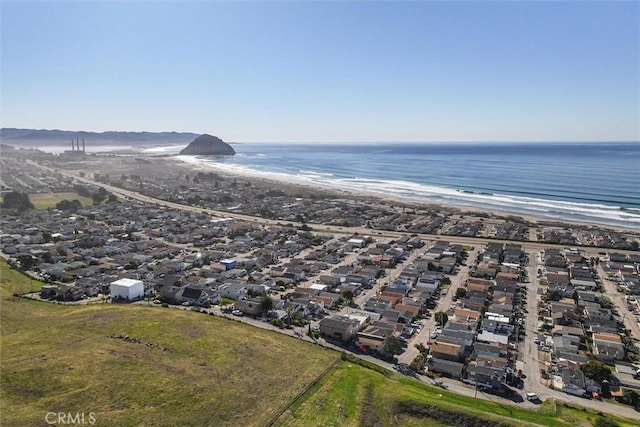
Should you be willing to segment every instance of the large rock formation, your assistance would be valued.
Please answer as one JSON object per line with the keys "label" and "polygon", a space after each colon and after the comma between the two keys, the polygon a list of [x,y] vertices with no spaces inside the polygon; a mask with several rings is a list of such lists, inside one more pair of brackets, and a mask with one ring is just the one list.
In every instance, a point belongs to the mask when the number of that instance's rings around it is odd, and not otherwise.
{"label": "large rock formation", "polygon": [[187,147],[180,151],[180,154],[185,155],[235,155],[235,150],[230,145],[218,138],[207,134],[203,134],[194,139]]}

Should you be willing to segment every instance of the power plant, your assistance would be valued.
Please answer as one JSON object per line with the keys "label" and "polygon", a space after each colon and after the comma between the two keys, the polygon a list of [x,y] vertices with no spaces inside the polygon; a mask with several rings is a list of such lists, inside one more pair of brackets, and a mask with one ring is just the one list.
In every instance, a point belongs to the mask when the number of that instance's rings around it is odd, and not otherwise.
{"label": "power plant", "polygon": [[78,156],[81,155],[86,155],[86,150],[84,138],[82,138],[82,150],[80,147],[80,138],[72,138],[71,141],[71,150],[66,150],[63,154],[70,155]]}

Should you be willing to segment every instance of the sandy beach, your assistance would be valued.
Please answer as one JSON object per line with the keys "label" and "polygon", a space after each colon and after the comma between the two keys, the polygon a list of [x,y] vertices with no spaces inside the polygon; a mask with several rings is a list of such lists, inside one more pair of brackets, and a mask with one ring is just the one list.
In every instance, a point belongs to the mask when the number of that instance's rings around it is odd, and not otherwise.
{"label": "sandy beach", "polygon": [[289,195],[301,190],[307,194],[321,194],[328,198],[347,200],[357,200],[408,209],[414,209],[445,213],[449,215],[458,215],[469,220],[498,221],[510,219],[538,226],[562,227],[571,225],[584,229],[605,229],[625,233],[640,234],[637,229],[613,225],[597,224],[589,222],[571,222],[513,212],[495,210],[451,204],[435,203],[424,200],[418,200],[400,197],[373,191],[361,190],[344,190],[331,186],[305,181],[295,181],[284,179],[286,175],[275,174],[268,176],[246,170],[230,170],[210,161],[204,165],[189,156],[163,155],[151,155],[139,151],[134,154],[127,152],[126,156],[119,153],[88,158],[73,165],[76,170],[99,175],[104,174],[111,177],[135,175],[166,177],[179,177],[192,176],[198,173],[214,173],[222,177],[255,183],[265,188],[287,189]]}

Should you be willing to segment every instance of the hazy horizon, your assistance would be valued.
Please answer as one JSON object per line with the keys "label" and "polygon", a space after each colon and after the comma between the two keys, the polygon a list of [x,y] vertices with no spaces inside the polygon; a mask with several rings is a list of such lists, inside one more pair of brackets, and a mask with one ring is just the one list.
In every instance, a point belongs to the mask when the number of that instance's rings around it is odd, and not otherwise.
{"label": "hazy horizon", "polygon": [[[330,145],[351,144],[450,144],[454,145],[493,144],[499,145],[520,144],[562,144],[566,145],[577,144],[639,144],[640,140],[602,140],[580,141],[551,140],[547,141],[531,140],[523,140],[503,141],[497,140],[439,141],[435,140],[429,141],[403,141],[399,140],[393,141],[369,141],[363,140],[341,141],[268,141],[264,140],[260,141],[227,141],[221,138],[225,142],[232,144],[326,144]],[[190,134],[201,135],[196,132],[188,131],[173,131],[169,130],[161,131],[131,130],[133,131],[110,130],[102,131],[78,130],[59,129],[15,128],[0,128],[1,129],[11,129],[79,133],[94,133],[100,135],[110,133],[136,133],[169,134],[173,133],[182,134]],[[10,145],[14,141],[36,144],[42,141],[23,139],[11,139],[5,144]],[[55,139],[45,139],[44,142],[66,144],[70,142],[65,139]],[[156,144],[160,145],[167,144],[162,142],[156,143],[149,141],[139,142],[141,143]]]}
{"label": "hazy horizon", "polygon": [[98,132],[114,131],[181,132],[208,133],[232,142],[362,142],[635,142],[640,140],[640,4],[636,2],[231,2],[4,2],[2,6],[1,104],[4,128],[77,129]]}

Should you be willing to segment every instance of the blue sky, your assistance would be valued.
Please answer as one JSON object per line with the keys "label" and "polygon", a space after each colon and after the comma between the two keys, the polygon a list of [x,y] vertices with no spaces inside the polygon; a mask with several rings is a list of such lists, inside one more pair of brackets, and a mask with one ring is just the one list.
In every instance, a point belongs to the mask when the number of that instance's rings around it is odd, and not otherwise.
{"label": "blue sky", "polygon": [[2,1],[1,42],[1,126],[74,130],[189,131],[210,133],[235,142],[270,141],[636,141],[640,140],[640,3],[636,1],[438,2],[186,2],[148,1],[66,2]]}

